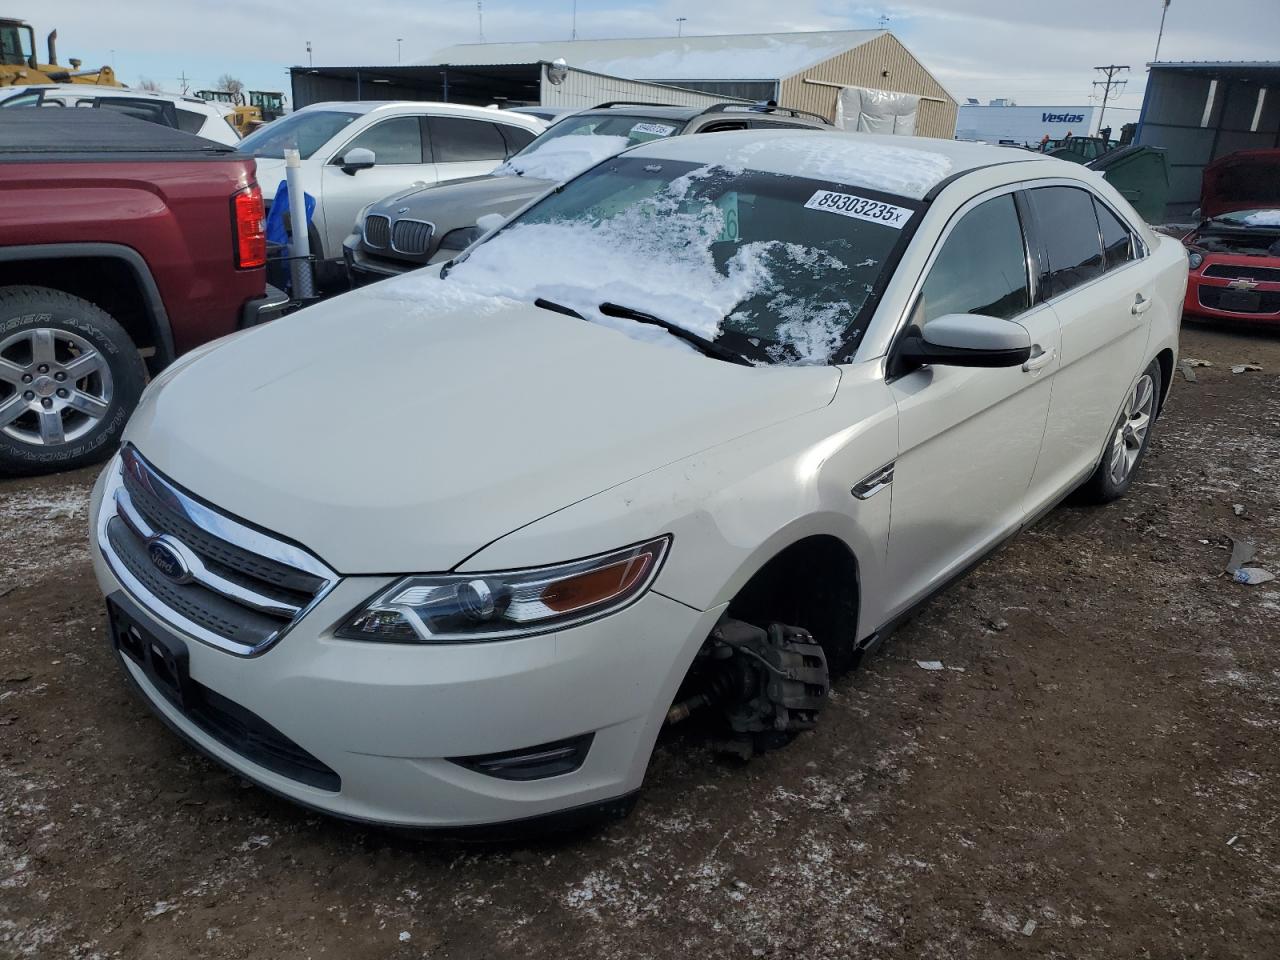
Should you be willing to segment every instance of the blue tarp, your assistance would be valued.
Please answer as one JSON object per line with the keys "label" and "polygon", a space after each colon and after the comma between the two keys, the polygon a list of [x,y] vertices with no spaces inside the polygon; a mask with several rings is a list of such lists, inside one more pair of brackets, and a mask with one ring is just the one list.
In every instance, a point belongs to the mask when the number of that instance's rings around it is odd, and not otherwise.
{"label": "blue tarp", "polygon": [[[269,244],[286,245],[289,241],[289,236],[285,226],[285,217],[289,210],[289,198],[287,180],[281,180],[277,188],[266,222],[266,239]],[[312,223],[316,202],[312,195],[304,193],[305,209],[308,224]]]}

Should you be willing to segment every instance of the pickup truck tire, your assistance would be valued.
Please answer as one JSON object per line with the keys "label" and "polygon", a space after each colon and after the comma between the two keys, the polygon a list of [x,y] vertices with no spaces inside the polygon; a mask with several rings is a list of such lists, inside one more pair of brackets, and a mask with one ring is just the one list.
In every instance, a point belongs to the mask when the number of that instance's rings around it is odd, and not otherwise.
{"label": "pickup truck tire", "polygon": [[144,362],[128,334],[113,317],[87,300],[45,287],[16,286],[0,288],[0,475],[26,475],[76,468],[102,461],[113,452],[147,381]]}

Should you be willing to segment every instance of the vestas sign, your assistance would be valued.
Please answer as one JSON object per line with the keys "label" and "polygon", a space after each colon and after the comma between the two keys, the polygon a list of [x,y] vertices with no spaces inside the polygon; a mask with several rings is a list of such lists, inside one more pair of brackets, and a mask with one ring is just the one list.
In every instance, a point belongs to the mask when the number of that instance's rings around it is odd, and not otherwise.
{"label": "vestas sign", "polygon": [[1044,112],[1042,115],[1042,122],[1049,123],[1068,123],[1075,124],[1084,122],[1084,115],[1075,113],[1058,113]]}

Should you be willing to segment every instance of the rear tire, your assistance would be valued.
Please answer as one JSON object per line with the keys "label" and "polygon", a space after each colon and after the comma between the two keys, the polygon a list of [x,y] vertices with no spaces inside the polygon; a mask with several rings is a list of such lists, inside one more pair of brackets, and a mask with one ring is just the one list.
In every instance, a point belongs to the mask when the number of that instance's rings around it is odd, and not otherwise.
{"label": "rear tire", "polygon": [[1158,361],[1152,361],[1130,389],[1120,413],[1108,437],[1106,447],[1095,471],[1078,491],[1078,498],[1085,503],[1103,504],[1119,499],[1127,492],[1144,457],[1151,438],[1159,408],[1162,384],[1161,370]]}
{"label": "rear tire", "polygon": [[113,452],[146,383],[146,367],[134,343],[117,320],[89,301],[53,289],[31,286],[0,288],[0,475],[18,476],[72,469],[100,462]]}

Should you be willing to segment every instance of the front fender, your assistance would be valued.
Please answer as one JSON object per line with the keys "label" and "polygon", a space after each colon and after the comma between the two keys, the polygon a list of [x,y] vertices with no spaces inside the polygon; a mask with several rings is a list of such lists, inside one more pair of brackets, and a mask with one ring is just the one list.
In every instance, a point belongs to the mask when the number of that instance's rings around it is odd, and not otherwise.
{"label": "front fender", "polygon": [[876,627],[883,612],[878,598],[889,594],[881,581],[889,528],[891,487],[863,501],[852,496],[852,486],[895,459],[898,443],[896,406],[875,362],[847,368],[832,404],[675,462],[578,502],[506,535],[468,559],[459,570],[478,571],[527,567],[598,553],[665,533],[673,534],[673,548],[653,589],[702,611],[728,602],[766,562],[790,545],[812,535],[836,536],[853,552],[861,572],[860,636]]}

